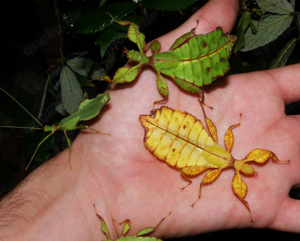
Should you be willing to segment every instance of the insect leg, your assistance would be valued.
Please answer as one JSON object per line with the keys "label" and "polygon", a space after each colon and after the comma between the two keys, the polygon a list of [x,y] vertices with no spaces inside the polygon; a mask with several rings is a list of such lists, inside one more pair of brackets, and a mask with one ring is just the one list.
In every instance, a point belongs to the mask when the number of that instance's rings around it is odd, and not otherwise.
{"label": "insect leg", "polygon": [[156,104],[166,101],[166,100],[168,97],[168,87],[167,83],[160,73],[161,72],[157,71],[157,87],[159,91],[159,92],[164,98],[161,100],[153,102],[153,109],[152,109],[153,111],[155,107],[155,103]]}
{"label": "insect leg", "polygon": [[199,95],[201,95],[201,100],[199,97],[198,100],[201,106],[202,105],[203,105],[211,109],[212,111],[213,109],[214,108],[204,103],[204,93],[202,89],[200,89]]}
{"label": "insect leg", "polygon": [[230,152],[231,152],[233,146],[234,140],[234,135],[232,131],[232,129],[236,128],[236,127],[240,126],[241,122],[242,113],[240,113],[240,120],[238,124],[235,124],[229,127],[225,134],[224,139],[225,146],[227,151]]}
{"label": "insect leg", "polygon": [[68,158],[68,162],[70,167],[70,170],[72,170],[71,161],[71,142],[67,135],[65,130],[63,131],[66,138],[67,143],[68,147],[69,154]]}
{"label": "insect leg", "polygon": [[199,102],[202,109],[204,115],[207,128],[213,140],[217,143],[218,143],[217,129],[216,128],[213,122],[206,116],[204,108],[202,104],[199,99]]}
{"label": "insect leg", "polygon": [[177,48],[181,45],[188,41],[190,39],[195,35],[195,31],[198,25],[199,21],[200,20],[196,20],[197,23],[195,28],[191,29],[191,31],[187,33],[183,34],[183,35],[176,39],[172,46],[170,47],[169,51],[172,51]]}
{"label": "insect leg", "polygon": [[[124,224],[123,230],[122,232],[122,236],[120,237],[124,237],[129,230],[131,225],[130,221],[131,220],[127,219],[125,220],[120,223],[117,224],[121,225]],[[117,221],[115,220],[113,219],[113,221]]]}
{"label": "insect leg", "polygon": [[137,236],[136,234],[137,237],[147,234],[151,233],[157,229],[160,225],[171,213],[171,211],[167,216],[162,219],[155,227],[151,227],[145,228],[138,232]]}
{"label": "insect leg", "polygon": [[185,180],[189,182],[187,185],[180,189],[182,189],[182,191],[191,184],[192,184],[192,181],[186,176],[192,176],[197,175],[208,169],[210,167],[204,166],[189,166],[187,167],[183,167],[185,168],[181,169],[181,175]]}
{"label": "insect leg", "polygon": [[151,48],[153,54],[157,54],[161,46],[160,42],[157,40],[155,40],[149,44],[146,48],[144,52],[146,52]]}
{"label": "insect leg", "polygon": [[207,173],[206,174],[203,179],[200,185],[199,190],[199,196],[197,200],[191,205],[193,207],[197,201],[201,198],[201,192],[203,184],[206,184],[211,183],[221,174],[222,168],[217,168],[219,169],[212,170]]}
{"label": "insect leg", "polygon": [[105,135],[112,135],[109,133],[104,133],[90,127],[86,125],[80,125],[78,126],[74,129],[89,129],[97,133]]}
{"label": "insect leg", "polygon": [[31,158],[31,159],[25,169],[26,171],[28,169],[33,159],[39,148],[42,143],[48,139],[48,137],[49,137],[55,132],[53,131],[43,139],[38,145],[32,157]]}
{"label": "insect leg", "polygon": [[104,234],[106,235],[109,240],[110,240],[110,237],[109,232],[107,228],[107,226],[104,220],[97,212],[95,207],[95,203],[93,206],[94,206],[95,213],[98,218],[101,222],[101,227]]}
{"label": "insect leg", "polygon": [[247,193],[247,185],[242,180],[239,171],[236,171],[236,173],[233,178],[232,183],[233,190],[237,197],[243,202],[244,206],[248,209],[251,220],[252,223],[253,221],[253,220],[249,205],[247,201],[245,200],[244,199]]}
{"label": "insect leg", "polygon": [[185,170],[183,170],[186,168],[181,169],[180,173],[181,175],[185,180],[189,182],[187,185],[181,188],[182,191],[187,187],[192,184],[192,182],[185,174]]}

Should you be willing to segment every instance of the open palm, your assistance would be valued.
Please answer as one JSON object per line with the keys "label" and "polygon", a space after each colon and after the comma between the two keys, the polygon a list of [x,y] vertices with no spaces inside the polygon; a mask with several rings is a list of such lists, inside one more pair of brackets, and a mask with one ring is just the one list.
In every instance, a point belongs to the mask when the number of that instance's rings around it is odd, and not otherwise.
{"label": "open palm", "polygon": [[[300,210],[300,204],[288,196],[290,189],[300,183],[300,151],[299,116],[285,116],[284,105],[299,100],[300,78],[300,64],[279,69],[228,76],[217,80],[205,89],[205,103],[215,109],[205,108],[206,114],[215,124],[218,130],[219,144],[224,147],[223,138],[228,126],[239,123],[239,113],[242,113],[241,125],[234,130],[235,140],[232,155],[238,159],[242,159],[251,151],[256,148],[266,149],[274,152],[280,160],[290,160],[290,164],[280,164],[268,161],[265,165],[253,164],[255,171],[259,172],[257,177],[242,176],[249,189],[246,198],[250,206],[254,222],[250,222],[249,214],[243,203],[233,194],[231,183],[234,173],[234,169],[226,169],[214,183],[203,186],[201,198],[192,209],[191,204],[198,198],[199,186],[204,174],[192,179],[193,183],[182,192],[181,188],[188,183],[181,178],[179,170],[157,160],[143,145],[144,130],[139,121],[139,115],[151,113],[153,101],[161,99],[156,86],[156,77],[153,69],[145,68],[133,83],[114,86],[109,90],[111,101],[106,105],[98,118],[91,125],[94,129],[111,134],[111,136],[94,134],[88,131],[82,131],[72,145],[72,159],[73,173],[76,177],[60,188],[57,195],[51,195],[57,199],[46,205],[51,212],[42,212],[39,216],[47,216],[44,220],[47,234],[58,225],[65,225],[73,228],[73,232],[67,232],[65,228],[58,229],[61,238],[68,234],[68,240],[82,239],[84,226],[94,234],[89,237],[99,241],[103,235],[91,204],[95,204],[98,212],[106,221],[111,232],[111,238],[117,238],[116,229],[112,229],[113,223],[112,218],[121,221],[128,218],[132,221],[131,235],[148,226],[154,226],[171,211],[172,213],[155,232],[155,236],[168,237],[191,235],[198,233],[230,228],[255,227],[267,227],[287,231],[299,231],[300,223],[296,219]],[[225,31],[231,31],[238,11],[238,0],[221,1],[211,0],[184,24],[177,29],[159,39],[162,45],[161,51],[166,51],[178,36],[189,31],[196,26],[196,20],[200,21],[196,30],[197,34],[209,32],[221,25]],[[172,108],[191,113],[203,122],[204,118],[196,96],[183,91],[169,80],[169,97],[165,105]],[[51,169],[69,175],[66,151],[45,165],[45,174],[35,175],[33,180],[39,180],[55,176],[48,174]],[[61,210],[66,214],[56,223],[48,223],[56,211],[60,214]],[[26,185],[36,187],[36,181],[28,181]],[[37,225],[44,224],[39,221]]]}

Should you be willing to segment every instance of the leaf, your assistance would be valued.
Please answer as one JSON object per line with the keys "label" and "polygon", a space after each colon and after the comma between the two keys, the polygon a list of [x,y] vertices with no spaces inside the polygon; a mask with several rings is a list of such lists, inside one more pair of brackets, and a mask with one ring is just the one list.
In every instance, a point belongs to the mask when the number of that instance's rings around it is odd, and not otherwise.
{"label": "leaf", "polygon": [[116,19],[120,19],[122,18],[132,11],[137,7],[137,4],[133,2],[125,1],[127,2],[118,2],[111,4],[107,4],[97,9],[92,11],[86,15],[79,21],[75,27],[76,29],[75,33],[88,34],[92,34],[97,33],[101,31],[112,24],[115,21],[106,13],[109,12]]}
{"label": "leaf", "polygon": [[293,7],[292,6],[287,0],[256,0],[257,4],[263,9],[265,9],[265,11],[278,14],[285,14],[287,15],[294,11]]}
{"label": "leaf", "polygon": [[119,38],[126,37],[127,37],[127,34],[122,32],[120,32],[115,29],[111,27],[108,28],[102,32],[96,40],[96,43],[98,43],[100,47],[101,55],[101,57],[103,57],[107,49],[111,43],[115,40]]}
{"label": "leaf", "polygon": [[277,68],[285,66],[290,55],[293,51],[296,44],[296,41],[299,39],[297,38],[293,38],[293,39],[286,43],[284,47],[281,49],[279,53],[274,59],[270,65],[270,69]]}
{"label": "leaf", "polygon": [[55,108],[55,110],[63,116],[66,117],[64,116],[68,116],[68,114],[64,108],[62,104],[58,104]]}
{"label": "leaf", "polygon": [[254,36],[251,29],[252,28],[248,28],[245,34],[245,46],[240,50],[244,52],[252,50],[265,45],[270,42],[276,39],[280,35],[288,28],[292,21],[293,17],[290,13],[294,11],[291,4],[286,1],[262,0],[258,0],[257,2],[262,9],[266,8],[265,10],[268,12],[274,13],[274,15],[265,15],[259,20],[252,20],[253,25],[257,28],[257,32]]}
{"label": "leaf", "polygon": [[67,65],[76,73],[85,77],[91,78],[92,79],[97,77],[101,75],[105,75],[106,73],[104,69],[99,65],[96,64],[92,59],[88,58],[74,57],[76,58],[71,59],[67,61]]}
{"label": "leaf", "polygon": [[158,0],[142,0],[142,5],[143,3],[144,7],[160,11],[175,11],[182,10],[186,8],[194,3],[199,0],[183,0],[185,1],[179,0],[163,0],[165,1]]}
{"label": "leaf", "polygon": [[62,69],[60,76],[61,89],[62,95],[62,103],[65,110],[70,114],[75,113],[73,112],[77,111],[78,107],[81,102],[83,94],[79,83],[74,73],[69,67],[65,66]]}
{"label": "leaf", "polygon": [[245,32],[247,28],[248,27],[251,20],[251,17],[249,12],[244,12],[241,17],[238,24],[236,29],[237,41],[234,47],[234,53],[235,53],[241,49],[244,46],[245,42],[245,37],[244,39]]}
{"label": "leaf", "polygon": [[82,7],[75,7],[63,14],[61,18],[64,25],[65,26],[69,29],[73,28],[76,23],[86,14],[87,14],[87,12],[86,8]]}
{"label": "leaf", "polygon": [[94,84],[91,83],[88,78],[80,75],[76,75],[78,81],[81,87],[94,87]]}

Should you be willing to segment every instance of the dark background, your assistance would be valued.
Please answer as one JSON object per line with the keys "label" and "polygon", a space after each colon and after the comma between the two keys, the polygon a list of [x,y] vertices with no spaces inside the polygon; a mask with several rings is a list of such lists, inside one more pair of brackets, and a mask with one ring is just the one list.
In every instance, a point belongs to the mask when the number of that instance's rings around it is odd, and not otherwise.
{"label": "dark background", "polygon": [[[1,53],[3,61],[0,82],[0,86],[9,92],[17,95],[23,92],[29,92],[33,97],[32,101],[39,103],[47,76],[47,71],[51,66],[55,64],[60,57],[60,43],[57,28],[57,20],[55,16],[53,0],[28,0],[26,1],[18,0],[16,1],[7,1],[2,3],[1,24],[3,46]],[[30,133],[20,133],[16,132],[13,139],[9,133],[0,134],[0,197],[4,195],[22,180],[29,173],[24,171],[28,159],[20,150],[25,149],[24,144],[20,144],[25,135],[30,135]],[[239,230],[229,230],[182,238],[186,240],[227,239],[233,240],[250,239],[262,240],[267,238],[270,239],[299,240],[300,235],[266,229],[241,229]],[[178,15],[166,13],[164,14],[158,14],[159,18],[153,22],[147,36],[147,42],[175,28],[186,19]],[[63,34],[65,38],[66,47],[74,53],[87,50],[83,48],[89,45],[89,50],[99,54],[99,50],[87,36],[83,39],[68,34],[73,30],[68,26],[64,26]],[[277,40],[277,43],[269,45],[254,54],[249,54],[244,57],[256,60],[260,57],[258,53],[265,55],[274,48],[276,48],[283,43]],[[10,99],[2,93],[0,93],[1,102],[0,105],[0,120],[3,113],[9,113],[12,103]],[[59,1],[59,10],[61,15],[67,11],[74,7],[74,1]],[[288,114],[299,114],[299,103],[290,104],[286,109]],[[296,189],[291,192],[292,197],[299,199],[299,193]],[[297,30],[284,34],[289,37],[297,34]],[[35,105],[34,112],[38,109],[38,104]],[[299,46],[294,50],[299,52]],[[55,74],[56,68],[51,71]],[[79,6],[82,3],[77,1]],[[55,154],[60,150],[55,150]],[[93,1],[87,1],[88,4]],[[53,113],[52,107],[50,112]]]}

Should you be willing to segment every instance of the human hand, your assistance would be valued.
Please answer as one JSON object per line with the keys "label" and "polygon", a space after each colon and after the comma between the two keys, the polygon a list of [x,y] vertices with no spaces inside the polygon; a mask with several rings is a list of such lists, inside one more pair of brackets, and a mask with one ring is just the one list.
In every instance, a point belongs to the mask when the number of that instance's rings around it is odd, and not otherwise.
{"label": "human hand", "polygon": [[[203,176],[193,179],[193,184],[183,192],[179,189],[187,184],[180,176],[179,171],[159,161],[144,147],[142,140],[144,131],[138,120],[139,114],[149,114],[153,101],[160,99],[155,82],[155,73],[150,69],[145,69],[133,83],[114,86],[110,91],[111,101],[103,112],[100,121],[93,127],[111,133],[111,139],[101,136],[101,148],[92,150],[95,162],[89,158],[86,162],[95,172],[92,176],[105,185],[100,190],[106,190],[105,197],[109,197],[109,216],[118,219],[130,218],[136,229],[154,224],[172,210],[172,214],[157,233],[168,233],[168,236],[179,236],[230,228],[243,227],[268,227],[288,231],[295,231],[299,225],[293,218],[297,202],[288,197],[289,190],[299,182],[297,176],[299,168],[297,150],[299,139],[295,138],[294,130],[297,129],[297,117],[285,116],[283,105],[297,100],[297,77],[292,78],[287,76],[299,76],[298,65],[280,69],[229,76],[218,80],[206,88],[205,102],[215,109],[205,111],[209,118],[214,121],[219,133],[219,144],[223,145],[222,137],[229,126],[239,122],[239,113],[243,113],[241,126],[234,130],[235,142],[232,154],[238,159],[242,159],[252,150],[256,148],[271,150],[282,160],[292,160],[290,165],[271,163],[253,166],[259,174],[258,178],[242,176],[249,189],[249,193],[246,197],[253,215],[254,223],[250,223],[248,211],[232,192],[231,181],[235,171],[227,170],[212,184],[203,187],[201,199],[192,210],[190,206],[197,197],[200,182]],[[162,45],[161,51],[166,51],[175,39],[195,26],[196,19],[200,20],[196,33],[207,33],[220,25],[229,32],[235,21],[237,6],[237,1],[228,4],[211,1],[179,28],[158,39]],[[165,105],[173,108],[188,112],[203,120],[202,114],[196,96],[183,91],[168,80],[170,96]],[[293,79],[289,83],[285,83],[285,79]]]}
{"label": "human hand", "polygon": [[[122,228],[113,229],[112,217],[119,221],[129,218],[133,224],[128,234],[133,235],[146,226],[154,226],[171,211],[172,213],[152,235],[160,237],[177,237],[230,228],[257,227],[267,227],[287,231],[297,232],[300,225],[296,215],[300,210],[298,202],[289,198],[288,193],[292,186],[299,185],[298,171],[300,155],[298,151],[300,136],[296,131],[299,126],[299,116],[285,116],[284,105],[300,99],[298,95],[300,72],[298,64],[280,69],[228,76],[217,80],[205,89],[205,103],[214,107],[213,111],[206,109],[206,114],[215,124],[218,130],[219,142],[223,147],[222,137],[229,126],[239,122],[239,113],[243,113],[241,126],[233,130],[235,139],[232,155],[238,159],[243,159],[252,149],[261,148],[273,151],[279,159],[292,161],[289,165],[273,163],[262,165],[253,165],[259,177],[242,177],[249,189],[246,199],[250,206],[254,222],[250,222],[248,211],[233,193],[230,183],[235,171],[231,169],[225,170],[215,182],[202,188],[202,197],[192,209],[191,205],[198,197],[199,185],[204,175],[192,179],[194,183],[182,192],[181,188],[187,184],[180,176],[179,170],[157,160],[145,147],[143,143],[144,130],[138,120],[139,114],[149,114],[152,109],[152,102],[161,98],[157,90],[155,72],[145,67],[134,83],[112,86],[110,90],[111,100],[104,108],[99,117],[89,124],[95,129],[112,134],[110,136],[100,135],[87,131],[82,131],[72,145],[71,159],[73,171],[69,170],[67,150],[40,167],[11,195],[7,199],[18,194],[24,204],[22,212],[15,208],[10,213],[31,221],[22,226],[27,238],[32,240],[44,237],[55,237],[66,240],[100,240],[105,238],[92,206],[95,203],[98,212],[105,220],[113,238],[119,237]],[[225,32],[232,30],[238,11],[238,0],[223,1],[211,0],[185,23],[177,29],[158,39],[162,45],[161,51],[167,51],[176,38],[194,28],[199,19],[196,34],[211,32],[216,26],[222,26]],[[164,105],[193,114],[203,122],[203,115],[196,96],[182,90],[169,80],[169,99]],[[35,204],[28,207],[29,199]]]}

